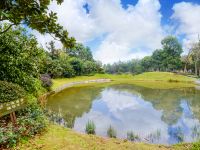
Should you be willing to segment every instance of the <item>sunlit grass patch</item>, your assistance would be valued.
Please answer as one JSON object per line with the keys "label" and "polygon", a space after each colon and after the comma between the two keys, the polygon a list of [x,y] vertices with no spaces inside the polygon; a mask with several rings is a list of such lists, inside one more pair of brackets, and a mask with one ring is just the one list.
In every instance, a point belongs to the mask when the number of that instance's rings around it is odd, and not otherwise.
{"label": "sunlit grass patch", "polygon": [[41,135],[39,135],[29,141],[26,142],[24,141],[16,147],[12,149],[19,150],[33,150],[37,149],[46,150],[92,150],[108,150],[113,150],[117,149],[122,150],[134,150],[132,149],[141,150],[170,150],[174,149],[171,147],[160,145],[156,145],[141,143],[135,143],[124,140],[109,138],[104,138],[97,136],[77,133],[71,130],[72,129],[68,129],[55,125],[49,125],[47,132],[46,132]]}
{"label": "sunlit grass patch", "polygon": [[[53,85],[52,89],[55,89],[63,85],[68,83],[82,81],[98,79],[110,79],[113,81],[109,83],[101,83],[99,84],[100,86],[112,84],[121,84],[125,83],[132,84],[139,86],[141,86],[154,89],[164,89],[177,88],[194,87],[195,85],[194,83],[195,79],[190,77],[185,76],[167,72],[148,72],[146,73],[145,73],[133,76],[134,75],[128,74],[115,75],[107,74],[98,74],[91,76],[81,76],[73,78],[69,78],[55,79],[53,81]],[[88,83],[90,84],[85,84],[88,85],[98,85],[94,83]],[[75,86],[85,86],[80,84]]]}
{"label": "sunlit grass patch", "polygon": [[161,81],[176,82],[191,82],[195,80],[194,78],[189,77],[173,73],[167,72],[147,72],[145,73],[144,73],[137,75],[133,77],[134,80],[138,80],[153,81]]}

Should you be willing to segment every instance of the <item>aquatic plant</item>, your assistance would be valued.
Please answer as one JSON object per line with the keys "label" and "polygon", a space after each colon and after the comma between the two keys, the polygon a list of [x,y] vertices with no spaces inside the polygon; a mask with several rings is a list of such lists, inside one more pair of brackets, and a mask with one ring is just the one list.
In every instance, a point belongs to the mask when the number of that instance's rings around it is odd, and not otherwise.
{"label": "aquatic plant", "polygon": [[134,142],[135,141],[140,141],[140,137],[137,135],[132,132],[134,131],[131,131],[127,132],[127,140]]}
{"label": "aquatic plant", "polygon": [[195,125],[191,130],[192,130],[192,138],[196,140],[200,140],[200,126],[199,125]]}
{"label": "aquatic plant", "polygon": [[107,131],[107,136],[111,138],[116,138],[117,136],[117,134],[114,128],[110,125],[110,126]]}
{"label": "aquatic plant", "polygon": [[86,125],[85,132],[88,134],[95,134],[95,131],[96,127],[93,121],[89,120],[88,121]]}
{"label": "aquatic plant", "polygon": [[184,140],[184,134],[181,128],[179,126],[177,129],[176,135],[176,139],[177,137],[178,142],[183,142]]}
{"label": "aquatic plant", "polygon": [[178,142],[183,142],[184,140],[184,135],[183,131],[179,125],[178,127],[172,128],[170,132],[168,133]]}
{"label": "aquatic plant", "polygon": [[48,119],[50,121],[55,124],[56,124],[60,125],[64,127],[68,127],[68,122],[65,120],[60,112],[58,113],[55,112],[47,109],[45,109],[45,112],[44,110],[46,116]]}
{"label": "aquatic plant", "polygon": [[156,132],[152,133],[151,133],[147,136],[148,137],[144,139],[147,139],[149,142],[154,143],[155,141],[159,141],[161,136],[161,134],[160,130],[156,130]]}

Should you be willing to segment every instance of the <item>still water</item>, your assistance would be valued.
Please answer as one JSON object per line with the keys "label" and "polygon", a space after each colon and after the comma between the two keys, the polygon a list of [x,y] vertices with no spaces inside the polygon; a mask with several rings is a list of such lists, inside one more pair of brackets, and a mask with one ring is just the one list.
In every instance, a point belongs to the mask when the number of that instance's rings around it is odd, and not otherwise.
{"label": "still water", "polygon": [[79,132],[85,132],[85,127],[88,120],[92,120],[96,126],[96,134],[105,137],[107,136],[107,130],[110,125],[116,130],[118,138],[127,139],[127,132],[132,131],[134,134],[139,136],[138,141],[150,143],[169,144],[174,144],[180,142],[192,142],[200,139],[200,91],[194,88],[172,89],[164,90],[147,88],[126,84],[115,85],[100,87],[96,86],[80,87],[74,87],[67,89],[62,92],[48,98],[47,108],[53,112],[59,114],[68,127],[70,127]]}

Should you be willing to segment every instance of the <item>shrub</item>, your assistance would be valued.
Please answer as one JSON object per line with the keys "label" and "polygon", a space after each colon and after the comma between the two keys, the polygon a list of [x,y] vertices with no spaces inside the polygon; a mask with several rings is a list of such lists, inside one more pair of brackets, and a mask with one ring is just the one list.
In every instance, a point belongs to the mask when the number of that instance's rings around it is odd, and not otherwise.
{"label": "shrub", "polygon": [[139,136],[135,134],[131,131],[129,132],[127,132],[127,139],[130,141],[136,141],[140,140]]}
{"label": "shrub", "polygon": [[6,125],[0,125],[0,149],[12,147],[16,145],[19,140],[23,138],[24,139],[30,137],[31,137],[36,134],[39,133],[45,129],[46,125],[46,119],[43,112],[39,106],[35,104],[24,109],[17,112],[16,111],[17,119],[17,126],[13,126],[10,122]]}
{"label": "shrub", "polygon": [[50,91],[52,84],[53,84],[51,79],[50,75],[46,74],[42,74],[40,78],[40,79],[42,82],[42,86],[48,90],[49,91]]}
{"label": "shrub", "polygon": [[8,102],[20,99],[25,97],[25,90],[23,88],[16,84],[11,83],[4,81],[0,81],[0,103]]}
{"label": "shrub", "polygon": [[107,136],[111,138],[116,138],[117,136],[115,129],[110,125],[110,126],[107,131]]}
{"label": "shrub", "polygon": [[89,120],[86,125],[85,132],[88,134],[95,134],[95,130],[96,126],[95,126],[94,122]]}

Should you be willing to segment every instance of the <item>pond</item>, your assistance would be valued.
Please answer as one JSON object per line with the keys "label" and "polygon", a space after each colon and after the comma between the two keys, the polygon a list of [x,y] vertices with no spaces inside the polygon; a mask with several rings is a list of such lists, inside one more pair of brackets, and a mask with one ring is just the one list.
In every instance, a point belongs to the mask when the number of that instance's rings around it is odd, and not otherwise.
{"label": "pond", "polygon": [[117,85],[97,86],[71,87],[57,94],[50,96],[48,100],[47,107],[52,112],[57,113],[63,119],[58,122],[62,123],[65,122],[67,126],[72,128],[77,131],[84,133],[87,122],[92,119],[96,126],[96,134],[102,136],[106,137],[109,126],[111,126],[117,131],[117,138],[127,139],[127,132],[131,132],[138,136],[137,141],[160,144],[173,144],[181,142],[191,142],[200,139],[200,91],[194,88],[170,89],[153,89],[136,86],[129,84],[115,84]]}

